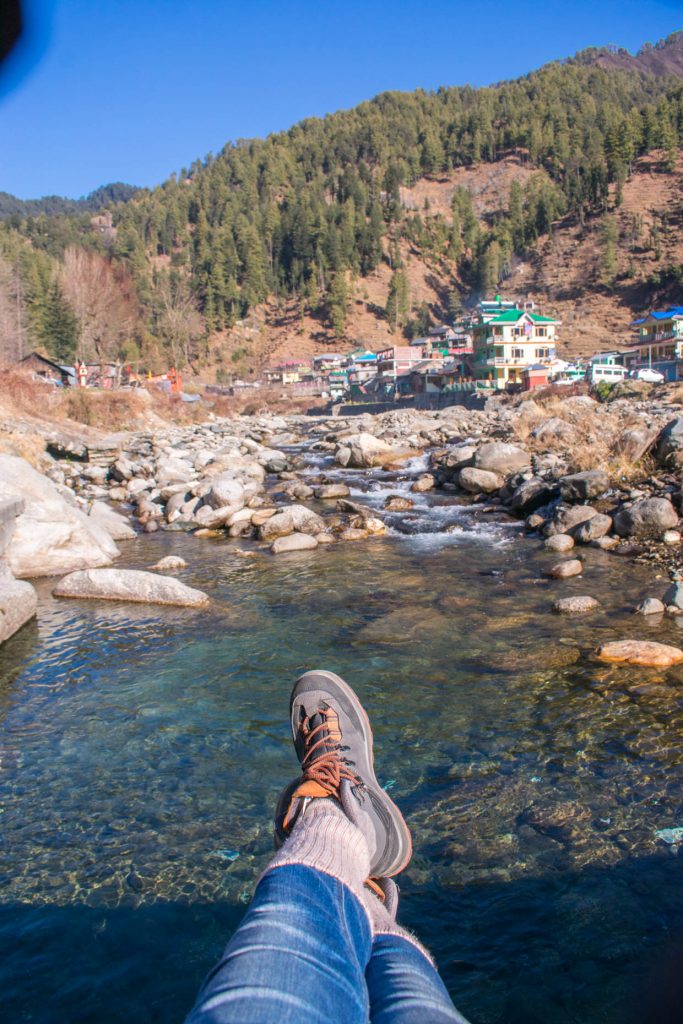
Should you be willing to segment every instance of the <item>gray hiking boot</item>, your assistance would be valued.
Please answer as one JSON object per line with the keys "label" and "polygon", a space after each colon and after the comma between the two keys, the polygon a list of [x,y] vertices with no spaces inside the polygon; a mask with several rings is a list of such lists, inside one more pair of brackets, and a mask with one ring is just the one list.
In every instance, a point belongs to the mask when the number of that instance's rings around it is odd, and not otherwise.
{"label": "gray hiking boot", "polygon": [[389,877],[397,874],[407,866],[412,852],[410,833],[400,811],[378,783],[374,773],[372,732],[366,712],[350,686],[332,672],[317,670],[305,673],[295,684],[290,699],[292,737],[302,770],[302,776],[285,788],[279,800],[275,818],[275,836],[277,846],[283,843],[300,815],[304,813],[310,800],[330,797],[337,800],[352,823],[363,831],[370,853],[370,876]]}

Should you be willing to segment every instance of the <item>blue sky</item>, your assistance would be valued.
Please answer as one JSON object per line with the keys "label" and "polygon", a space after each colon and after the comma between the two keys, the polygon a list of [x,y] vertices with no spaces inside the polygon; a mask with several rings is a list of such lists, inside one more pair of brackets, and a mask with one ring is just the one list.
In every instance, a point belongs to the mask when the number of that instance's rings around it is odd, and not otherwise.
{"label": "blue sky", "polygon": [[0,189],[27,198],[50,194],[78,196],[112,180],[150,186],[233,139],[265,135],[301,120],[351,106],[380,92],[463,84],[482,85],[519,75],[587,46],[614,43],[632,50],[683,27],[683,0],[577,0],[561,4],[552,0],[428,0],[348,0],[342,3],[314,0],[25,0],[29,28],[24,43],[0,74]]}

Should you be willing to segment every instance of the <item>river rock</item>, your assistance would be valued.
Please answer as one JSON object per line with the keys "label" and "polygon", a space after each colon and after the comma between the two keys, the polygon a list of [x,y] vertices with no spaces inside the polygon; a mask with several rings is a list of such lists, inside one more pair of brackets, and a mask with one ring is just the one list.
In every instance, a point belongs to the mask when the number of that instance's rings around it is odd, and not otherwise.
{"label": "river rock", "polygon": [[655,449],[657,461],[666,468],[679,469],[683,466],[683,417],[677,417],[667,423],[658,436]]}
{"label": "river rock", "polygon": [[384,465],[403,455],[401,451],[393,448],[384,441],[366,432],[361,432],[345,438],[335,456],[338,463],[351,468],[368,468]]}
{"label": "river rock", "polygon": [[564,477],[560,480],[560,487],[562,499],[568,502],[582,502],[603,494],[609,487],[609,477],[604,471],[597,469],[572,474]]}
{"label": "river rock", "polygon": [[642,425],[624,431],[618,439],[615,445],[615,451],[632,463],[639,462],[654,445],[658,437],[658,432],[656,428],[652,428]]}
{"label": "river rock", "polygon": [[343,497],[348,497],[350,493],[349,487],[343,483],[329,483],[318,486],[314,490],[315,497],[319,499],[335,499]]}
{"label": "river rock", "polygon": [[36,614],[37,604],[37,594],[33,587],[27,582],[15,579],[11,574],[4,569],[0,562],[0,644],[8,639]]}
{"label": "river rock", "polygon": [[278,537],[272,544],[270,549],[274,554],[278,554],[306,550],[311,550],[317,548],[319,543],[316,537],[303,533],[296,532],[285,536]]}
{"label": "river rock", "polygon": [[550,574],[553,578],[562,579],[572,577],[581,574],[584,570],[584,564],[578,559],[570,559],[555,564],[550,570]]}
{"label": "river rock", "polygon": [[524,481],[514,490],[510,500],[510,507],[523,516],[549,503],[556,495],[556,489],[540,477],[534,477]]}
{"label": "river rock", "polygon": [[563,553],[569,551],[576,545],[573,537],[567,534],[555,534],[545,540],[544,547],[550,551]]}
{"label": "river rock", "polygon": [[471,493],[492,493],[500,489],[504,483],[503,477],[494,472],[474,467],[466,467],[459,471],[458,479],[458,483],[461,488]]}
{"label": "river rock", "polygon": [[469,465],[472,465],[477,452],[476,446],[467,444],[462,444],[449,449],[440,464],[445,468],[455,471]]}
{"label": "river rock", "polygon": [[322,518],[306,507],[301,505],[293,505],[284,508],[264,522],[259,528],[259,535],[260,539],[268,541],[297,532],[308,534],[312,536],[324,531],[325,524]]}
{"label": "river rock", "polygon": [[590,612],[598,608],[600,603],[597,600],[590,596],[577,595],[556,600],[553,605],[553,611],[562,614],[582,614]]}
{"label": "river rock", "polygon": [[23,513],[18,517],[5,557],[12,573],[17,578],[57,575],[80,568],[109,565],[119,554],[119,550],[107,531],[93,519],[64,499],[52,482],[34,469],[22,458],[0,454],[0,477],[3,498],[23,498],[25,504]]}
{"label": "river rock", "polygon": [[683,649],[651,641],[630,640],[605,643],[597,649],[597,657],[602,661],[664,668],[683,663]]}
{"label": "river rock", "polygon": [[589,505],[561,506],[556,507],[552,521],[545,526],[544,530],[545,536],[551,536],[558,533],[569,533],[573,531],[575,527],[586,521],[591,519],[598,514],[596,509]]}
{"label": "river rock", "polygon": [[682,537],[680,530],[666,530],[662,536],[663,543],[670,545],[677,545],[681,543]]}
{"label": "river rock", "polygon": [[642,615],[662,615],[665,611],[665,606],[663,602],[656,598],[650,597],[643,600],[636,608],[636,612]]}
{"label": "river rock", "polygon": [[216,510],[229,505],[236,510],[244,505],[245,494],[243,485],[229,473],[224,473],[213,479],[210,490],[204,497],[205,504]]}
{"label": "river rock", "polygon": [[339,539],[345,541],[356,541],[365,539],[369,536],[369,532],[366,528],[349,526],[342,530],[339,535]]}
{"label": "river rock", "polygon": [[612,551],[621,546],[619,538],[611,535],[601,537],[596,540],[591,542],[591,546],[606,551]]}
{"label": "river rock", "polygon": [[411,486],[411,492],[417,493],[421,493],[434,489],[436,482],[434,476],[428,472],[420,476]]}
{"label": "river rock", "polygon": [[415,503],[412,499],[398,495],[390,495],[385,501],[383,506],[385,510],[394,512],[399,511],[406,511],[412,509]]}
{"label": "river rock", "polygon": [[614,517],[614,527],[619,536],[645,538],[660,538],[666,530],[674,528],[678,525],[679,518],[671,502],[665,498],[653,497],[637,501],[629,508],[620,510]]}
{"label": "river rock", "polygon": [[498,474],[502,476],[507,476],[530,466],[530,454],[517,446],[509,443],[496,441],[483,444],[478,450],[475,457],[474,464],[477,469]]}
{"label": "river rock", "polygon": [[187,561],[180,556],[168,555],[159,560],[155,565],[151,566],[152,570],[165,571],[172,571],[181,570],[187,567]]}
{"label": "river rock", "polygon": [[683,582],[680,578],[674,577],[672,584],[667,590],[664,599],[664,604],[668,607],[674,607],[679,610],[683,610]]}
{"label": "river rock", "polygon": [[195,478],[195,472],[192,466],[183,460],[177,459],[163,459],[158,462],[156,472],[156,480],[159,486],[180,482],[187,483]]}
{"label": "river rock", "polygon": [[89,513],[89,517],[105,530],[114,541],[132,539],[136,538],[136,533],[125,518],[102,501],[93,501]]}
{"label": "river rock", "polygon": [[573,443],[576,438],[576,430],[572,425],[559,418],[550,418],[532,430],[532,437],[536,440],[545,445],[551,445],[560,442],[567,444]]}
{"label": "river rock", "polygon": [[608,534],[612,528],[613,524],[612,518],[609,515],[598,513],[590,519],[585,521],[578,526],[573,528],[572,534],[578,543],[584,544],[588,544]]}
{"label": "river rock", "polygon": [[53,596],[86,599],[118,600],[123,601],[192,607],[201,606],[209,600],[208,594],[187,586],[178,580],[139,570],[107,569],[92,569],[72,573],[64,577],[53,590]]}

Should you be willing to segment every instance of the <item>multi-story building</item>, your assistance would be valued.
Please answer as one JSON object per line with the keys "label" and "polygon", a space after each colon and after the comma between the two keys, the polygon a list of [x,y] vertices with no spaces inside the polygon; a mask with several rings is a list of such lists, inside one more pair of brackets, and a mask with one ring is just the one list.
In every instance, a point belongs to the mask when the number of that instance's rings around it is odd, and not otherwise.
{"label": "multi-story building", "polygon": [[521,309],[497,297],[491,302],[481,303],[479,312],[472,329],[474,353],[473,370],[476,380],[490,383],[494,388],[503,389],[512,384],[522,384],[522,372],[526,366],[551,363],[556,359],[555,336],[560,321],[551,317],[542,316],[527,309]]}
{"label": "multi-story building", "polygon": [[631,326],[637,329],[637,337],[630,347],[637,363],[642,366],[649,366],[661,372],[668,380],[674,380],[683,375],[679,366],[683,358],[683,306],[675,306],[663,311],[651,311],[645,316],[634,321]]}

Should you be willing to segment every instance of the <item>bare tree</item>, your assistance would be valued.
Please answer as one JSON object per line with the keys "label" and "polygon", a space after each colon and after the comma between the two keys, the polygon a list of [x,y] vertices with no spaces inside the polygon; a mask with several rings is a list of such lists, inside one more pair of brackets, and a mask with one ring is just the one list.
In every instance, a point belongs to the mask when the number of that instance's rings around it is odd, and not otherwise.
{"label": "bare tree", "polygon": [[197,307],[196,299],[184,277],[174,277],[164,274],[159,280],[156,292],[157,306],[157,329],[170,353],[173,364],[178,368],[182,368],[190,364],[195,355],[196,342],[204,335],[204,320]]}
{"label": "bare tree", "polygon": [[61,286],[79,321],[80,334],[77,355],[85,361],[117,361],[122,344],[128,339],[136,321],[138,312],[131,279],[122,271],[115,271],[109,260],[97,253],[70,246],[65,252],[61,276]]}
{"label": "bare tree", "polygon": [[0,257],[0,362],[13,363],[21,359],[26,353],[28,343],[26,317],[22,291],[22,283],[17,269],[12,267],[4,258]]}

